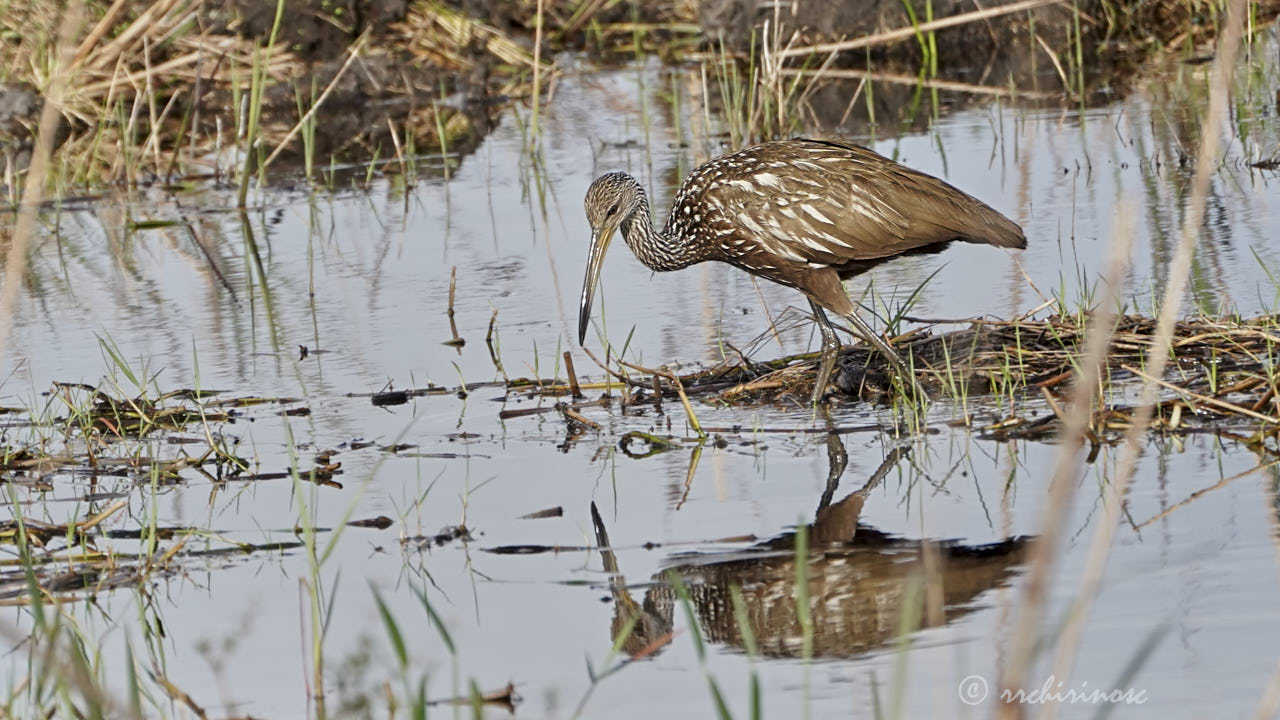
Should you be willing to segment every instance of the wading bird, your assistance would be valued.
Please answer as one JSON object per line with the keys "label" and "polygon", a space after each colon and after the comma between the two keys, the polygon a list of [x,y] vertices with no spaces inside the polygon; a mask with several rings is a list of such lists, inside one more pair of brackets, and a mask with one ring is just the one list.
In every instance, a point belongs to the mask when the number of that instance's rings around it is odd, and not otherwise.
{"label": "wading bird", "polygon": [[859,317],[841,282],[899,255],[939,251],[955,240],[1021,249],[1027,244],[1020,227],[987,205],[939,179],[911,169],[860,146],[834,141],[803,138],[762,144],[711,160],[695,169],[677,190],[670,215],[661,231],[652,226],[650,204],[640,183],[628,174],[615,172],[598,177],[587,190],[585,208],[592,235],[580,306],[579,341],[584,344],[594,293],[607,249],[617,228],[636,257],[654,271],[678,270],[703,261],[722,261],[752,274],[799,290],[807,296],[824,341],[812,401],[822,400],[841,345],[823,308],[841,315],[892,364],[906,387],[916,382],[896,352]]}

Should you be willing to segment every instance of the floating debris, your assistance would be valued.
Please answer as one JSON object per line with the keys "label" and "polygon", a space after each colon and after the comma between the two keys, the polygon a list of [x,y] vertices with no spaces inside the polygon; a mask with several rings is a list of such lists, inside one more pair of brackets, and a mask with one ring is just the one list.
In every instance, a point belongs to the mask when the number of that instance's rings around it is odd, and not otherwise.
{"label": "floating debris", "polygon": [[387,391],[373,394],[371,398],[372,405],[379,407],[401,405],[407,403],[410,397],[408,391]]}
{"label": "floating debris", "polygon": [[394,525],[394,521],[387,516],[381,515],[376,517],[359,520],[354,520],[347,523],[349,527],[371,528],[381,530],[386,529]]}
{"label": "floating debris", "polygon": [[516,704],[522,700],[514,691],[514,684],[509,682],[505,687],[498,690],[485,693],[480,693],[470,696],[460,696],[429,701],[426,705],[431,706],[446,704],[469,706],[476,702],[487,705],[494,705],[505,709],[510,713],[514,713]]}

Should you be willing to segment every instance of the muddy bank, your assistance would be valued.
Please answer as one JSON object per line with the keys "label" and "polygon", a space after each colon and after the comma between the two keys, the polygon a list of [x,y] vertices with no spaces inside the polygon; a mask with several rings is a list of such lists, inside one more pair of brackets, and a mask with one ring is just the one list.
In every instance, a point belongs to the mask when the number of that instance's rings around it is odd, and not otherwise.
{"label": "muddy bank", "polygon": [[[788,68],[823,78],[805,91],[805,124],[833,133],[869,135],[877,124],[915,131],[927,127],[934,112],[990,102],[993,97],[1039,106],[1106,103],[1128,94],[1152,57],[1162,54],[1197,62],[1209,59],[1198,49],[1214,38],[1222,10],[1215,5],[1165,1],[1108,3],[1100,0],[1040,5],[1015,12],[984,17],[952,27],[845,50],[831,48],[847,40],[877,36],[927,23],[999,8],[1013,3],[979,6],[958,0],[928,3],[913,3],[913,13],[900,1],[874,0],[831,4],[798,0],[778,10],[745,0],[704,0],[699,7],[699,23],[705,37],[744,57],[762,54],[762,44],[773,43],[770,52],[791,53]],[[1265,0],[1250,6],[1261,22],[1280,15],[1280,2]],[[933,96],[921,98],[925,89]]]}
{"label": "muddy bank", "polygon": [[[467,154],[491,128],[499,105],[513,96],[525,96],[535,60],[526,47],[446,6],[387,0],[289,0],[273,39],[275,3],[232,2],[189,6],[162,1],[149,6],[89,6],[81,13],[34,4],[20,5],[0,19],[0,30],[24,39],[0,47],[0,59],[7,67],[32,67],[40,57],[63,57],[66,70],[55,79],[17,76],[0,88],[0,155],[14,177],[27,168],[40,107],[51,99],[65,118],[66,163],[83,183],[130,183],[175,176],[199,176],[237,165],[251,143],[278,169],[290,170],[308,160],[317,168],[445,149],[453,156]],[[76,28],[59,38],[62,26]],[[245,136],[256,123],[256,138]]]}
{"label": "muddy bank", "polygon": [[[78,19],[38,4],[20,4],[0,20],[0,29],[24,40],[0,47],[0,59],[7,67],[35,67],[40,57],[70,57],[56,103],[67,122],[57,139],[78,183],[143,182],[158,178],[207,175],[241,164],[252,144],[279,170],[363,163],[444,150],[458,162],[491,130],[500,107],[553,86],[555,53],[566,49],[627,58],[650,52],[673,60],[698,52],[715,72],[737,61],[741,80],[761,86],[820,69],[823,81],[803,84],[802,97],[787,97],[785,112],[804,117],[808,130],[857,134],[873,123],[920,128],[941,108],[954,108],[999,96],[1056,104],[1115,98],[1152,51],[1192,47],[1210,37],[1216,25],[1213,7],[1170,2],[1047,4],[834,54],[805,50],[810,46],[907,28],[928,18],[896,1],[829,4],[798,1],[777,9],[742,0],[705,0],[663,4],[586,2],[573,7],[544,7],[539,47],[537,3],[466,0],[438,4],[397,0],[288,0],[277,29],[275,4],[235,0],[192,8],[162,0],[150,6],[89,5],[64,47],[56,47],[59,28]],[[11,176],[27,167],[38,109],[57,84],[16,76],[0,92],[0,153]],[[245,138],[255,82],[263,87],[258,138]],[[973,12],[968,4],[952,0],[931,4],[934,20]],[[794,133],[798,122],[783,122],[738,138],[739,142]],[[786,57],[770,78],[760,75],[765,47]],[[1258,19],[1275,17],[1280,0],[1255,5]],[[724,115],[723,103],[713,96],[707,101]],[[923,106],[922,88],[936,93]],[[861,92],[868,76],[875,91]]]}
{"label": "muddy bank", "polygon": [[[1067,4],[1048,4],[935,31],[932,41],[940,58],[949,68],[982,65],[991,54],[1006,53],[1016,55],[1041,42],[1056,50],[1067,49],[1075,39],[1076,27],[1086,50],[1108,43],[1107,51],[1120,51],[1126,43],[1196,43],[1211,37],[1217,8],[1208,4],[1195,5],[1172,1],[1106,3],[1099,0],[1085,0]],[[793,37],[796,46],[836,42],[844,39],[878,35],[928,22],[927,7],[934,21],[983,9],[998,9],[1003,3],[980,6],[966,0],[936,0],[912,3],[912,12],[900,0],[866,0],[838,3],[798,0],[778,9],[747,0],[702,0],[699,5],[699,23],[705,35],[738,51],[749,51],[751,36],[765,37],[766,23],[777,26],[785,43]],[[845,62],[862,63],[868,55],[875,60],[917,60],[922,52],[919,41],[913,37],[901,42],[880,45],[855,53]],[[1277,2],[1261,2],[1258,10],[1276,12]]]}
{"label": "muddy bank", "polygon": [[[393,24],[402,22],[407,18],[410,4],[407,0],[288,0],[285,11],[287,20],[281,23],[279,39],[289,51],[304,59],[326,60],[340,56],[350,44],[367,31],[378,36],[387,33]],[[236,34],[248,38],[268,36],[274,24],[276,3],[251,0],[230,0],[221,4],[213,4],[208,9],[207,20],[210,30],[219,34]]]}

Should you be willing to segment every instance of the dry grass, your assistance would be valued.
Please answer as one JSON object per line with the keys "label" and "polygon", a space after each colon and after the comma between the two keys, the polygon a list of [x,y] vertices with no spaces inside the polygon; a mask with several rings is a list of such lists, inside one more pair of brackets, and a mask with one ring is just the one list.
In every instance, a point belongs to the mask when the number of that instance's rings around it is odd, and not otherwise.
{"label": "dry grass", "polygon": [[498,29],[439,4],[430,2],[419,2],[412,5],[408,17],[397,29],[405,47],[410,48],[420,57],[442,67],[461,72],[472,71],[477,61],[468,50],[476,46],[483,47],[488,54],[502,63],[518,68],[532,70],[536,62],[542,73],[549,73],[554,69],[550,64],[537,62],[533,52]]}
{"label": "dry grass", "polygon": [[[233,165],[254,146],[274,157],[287,147],[297,154],[304,150],[297,138],[304,117],[313,116],[341,77],[323,64],[308,63],[283,46],[265,52],[267,37],[241,37],[235,21],[211,22],[206,4],[169,0],[150,2],[84,2],[85,20],[67,27],[71,19],[53,3],[18,3],[0,14],[0,36],[22,39],[14,43],[0,43],[0,80],[30,84],[46,99],[58,82],[64,86],[55,104],[67,123],[60,134],[67,137],[55,151],[53,181],[78,186],[202,175]],[[407,21],[389,28],[373,43],[365,34],[333,52],[339,61],[346,53],[348,62],[376,47],[402,55],[400,66],[428,69],[422,82],[406,75],[401,83],[376,87],[388,97],[425,92],[437,100],[454,90],[454,81],[485,63],[495,93],[519,96],[535,63],[531,52],[501,32],[432,2],[413,3]],[[438,132],[466,133],[456,109],[417,99],[404,123],[413,125],[417,149],[441,148]],[[255,78],[266,88],[285,88],[274,106],[265,108],[263,122],[254,138],[245,137]],[[294,88],[310,87],[314,76],[326,92],[301,109],[294,106]],[[74,52],[59,62],[55,42],[61,30],[70,32]],[[552,77],[554,68],[542,62],[541,74]]]}
{"label": "dry grass", "polygon": [[[195,104],[192,98],[218,88],[248,88],[257,44],[254,40],[200,30],[199,4],[163,0],[141,7],[119,0],[108,6],[86,2],[90,22],[79,28],[52,3],[29,3],[21,11],[3,14],[0,31],[21,35],[21,43],[2,46],[0,60],[10,78],[30,83],[47,99],[56,82],[66,86],[56,99],[58,109],[71,126],[71,135],[58,151],[62,171],[75,166],[81,179],[112,182],[138,179],[144,172],[162,176],[181,139],[182,114]],[[59,62],[49,54],[55,29],[68,25],[77,47],[69,62]],[[286,80],[299,64],[288,52],[278,52],[265,69],[266,76],[277,83]],[[217,144],[213,138],[205,137],[193,142],[187,159]]]}

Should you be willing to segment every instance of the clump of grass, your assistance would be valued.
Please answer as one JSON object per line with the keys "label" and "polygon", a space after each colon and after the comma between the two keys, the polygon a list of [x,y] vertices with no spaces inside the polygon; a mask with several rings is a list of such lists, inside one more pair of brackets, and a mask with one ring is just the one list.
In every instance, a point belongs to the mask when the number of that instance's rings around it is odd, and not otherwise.
{"label": "clump of grass", "polygon": [[[951,401],[963,421],[985,436],[997,439],[1045,439],[1055,435],[1064,417],[1055,395],[1076,375],[1089,325],[1099,311],[1080,312],[1038,320],[1023,318],[1006,321],[974,319],[965,328],[942,331],[942,327],[957,321],[929,322],[890,338],[925,388]],[[1117,390],[1141,382],[1155,382],[1165,394],[1156,405],[1155,427],[1170,433],[1192,432],[1195,427],[1229,426],[1235,431],[1267,431],[1280,425],[1277,373],[1270,360],[1280,345],[1280,326],[1271,314],[1253,318],[1200,316],[1175,323],[1172,330],[1177,356],[1177,381],[1149,377],[1145,357],[1153,346],[1157,319],[1139,315],[1117,315],[1100,382],[1103,397],[1123,397]],[[784,403],[806,406],[816,371],[817,353],[803,353],[760,362],[740,352],[726,355],[720,365],[678,375],[623,361],[607,366],[608,374],[625,388],[623,403],[652,403],[685,395],[692,429],[702,434],[715,431],[695,424],[692,401],[743,406]],[[862,346],[844,347],[841,363],[846,372],[862,378],[854,384],[861,398],[904,408],[915,407],[878,355]],[[1114,441],[1131,426],[1137,407],[1128,404],[1097,404],[1087,426],[1092,442]],[[508,380],[507,388],[547,396],[571,395],[569,383],[556,380]],[[1004,409],[994,421],[974,424],[975,415],[990,415],[992,407]],[[579,411],[599,403],[583,400],[569,407]],[[579,381],[582,388],[604,387]],[[1037,417],[1029,412],[1049,410]]]}
{"label": "clump of grass", "polygon": [[[32,582],[14,586],[10,572],[0,573],[0,602],[27,604],[55,597],[62,601],[85,599],[113,589],[143,587],[154,577],[171,572],[184,560],[223,553],[278,550],[297,543],[267,543],[259,546],[221,541],[195,548],[186,547],[187,538],[206,534],[198,528],[160,525],[155,510],[161,489],[190,478],[201,478],[220,488],[227,483],[282,479],[290,473],[252,473],[250,461],[238,455],[237,446],[221,434],[221,427],[255,406],[274,414],[294,412],[273,408],[296,400],[246,397],[219,399],[216,392],[182,389],[159,393],[153,375],[126,362],[113,342],[102,340],[104,354],[114,366],[107,379],[99,385],[55,383],[44,404],[13,412],[26,421],[11,426],[0,449],[0,474],[14,493],[19,486],[30,492],[46,492],[61,475],[73,473],[104,473],[101,492],[143,492],[146,509],[129,517],[137,519],[133,527],[109,520],[129,504],[125,499],[104,507],[94,504],[76,506],[66,519],[19,517],[0,525],[0,544],[31,548],[20,575],[28,575]],[[135,551],[110,545],[111,539],[142,543]],[[301,476],[319,482],[309,472]],[[181,437],[182,443],[164,442]],[[77,570],[68,575],[68,564]]]}
{"label": "clump of grass", "polygon": [[[206,714],[201,705],[168,677],[162,627],[149,595],[152,584],[193,564],[228,554],[285,551],[302,545],[292,541],[253,544],[228,541],[207,529],[161,524],[159,507],[165,488],[193,477],[209,481],[215,492],[230,482],[286,478],[288,473],[250,475],[248,462],[235,455],[234,445],[223,438],[220,427],[246,408],[285,404],[265,398],[216,399],[220,393],[185,389],[161,392],[148,365],[129,362],[112,340],[99,341],[109,370],[101,384],[55,383],[42,403],[11,411],[0,462],[11,520],[0,524],[0,547],[13,552],[21,561],[0,574],[0,604],[23,607],[31,619],[26,638],[12,638],[30,653],[27,681],[16,684],[0,703],[0,713],[15,717],[146,717],[167,715],[177,703],[198,717]],[[85,613],[95,613],[95,599],[113,590],[134,592],[143,638],[125,637],[123,659],[106,657],[71,610],[80,600]],[[108,498],[129,494],[105,506],[96,500],[68,505],[33,502],[26,495],[42,496],[67,476],[94,476],[94,490]],[[106,677],[123,669],[124,687]],[[33,517],[27,508],[45,507],[43,518]],[[106,688],[119,688],[122,698]],[[118,617],[106,624],[115,629]]]}
{"label": "clump of grass", "polygon": [[[721,106],[720,119],[728,133],[732,147],[741,147],[766,139],[789,136],[801,129],[800,105],[798,101],[807,85],[802,85],[802,76],[784,74],[784,64],[780,56],[783,49],[780,26],[775,23],[772,28],[766,23],[763,40],[758,46],[756,33],[752,33],[749,53],[744,61],[727,51],[722,41],[712,59],[704,61],[703,80],[709,75],[714,78]],[[703,88],[703,97],[710,97],[709,88]]]}

